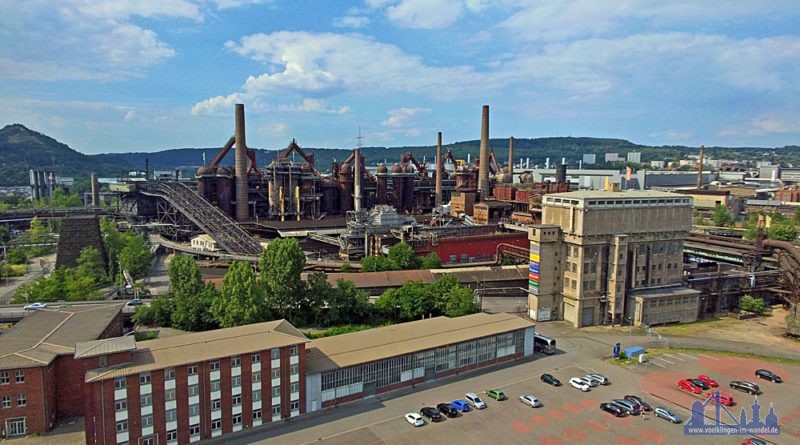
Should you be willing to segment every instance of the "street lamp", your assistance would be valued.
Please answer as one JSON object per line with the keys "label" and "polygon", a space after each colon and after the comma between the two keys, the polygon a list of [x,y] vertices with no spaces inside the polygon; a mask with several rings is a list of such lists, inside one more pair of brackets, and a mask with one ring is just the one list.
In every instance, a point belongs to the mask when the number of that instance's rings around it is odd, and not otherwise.
{"label": "street lamp", "polygon": [[627,319],[629,323],[629,337],[632,336],[632,317],[628,316]]}

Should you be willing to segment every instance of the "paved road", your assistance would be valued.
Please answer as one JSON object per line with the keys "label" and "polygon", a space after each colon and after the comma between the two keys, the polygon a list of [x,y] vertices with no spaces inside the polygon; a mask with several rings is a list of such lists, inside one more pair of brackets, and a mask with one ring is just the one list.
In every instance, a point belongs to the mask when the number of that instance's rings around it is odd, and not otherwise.
{"label": "paved road", "polygon": [[172,255],[160,254],[156,259],[146,279],[146,288],[149,289],[151,296],[157,296],[169,294],[169,285],[168,268]]}
{"label": "paved road", "polygon": [[[7,282],[3,280],[0,283],[0,304],[8,304],[19,286],[32,282],[41,277],[49,273],[53,268],[55,264],[56,255],[53,254],[42,257],[33,258],[28,261],[28,272],[25,276],[19,277],[10,277]],[[40,259],[44,259],[46,263],[45,269],[40,266]]]}

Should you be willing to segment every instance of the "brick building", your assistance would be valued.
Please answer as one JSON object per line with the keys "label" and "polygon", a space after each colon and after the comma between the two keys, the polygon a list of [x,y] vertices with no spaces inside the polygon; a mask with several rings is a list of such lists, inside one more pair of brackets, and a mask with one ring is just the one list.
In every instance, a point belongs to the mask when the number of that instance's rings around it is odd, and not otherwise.
{"label": "brick building", "polygon": [[111,339],[77,344],[75,356],[85,362],[85,427],[87,444],[184,444],[299,415],[305,412],[305,359],[307,338],[285,320],[267,322],[140,342],[127,338]]}
{"label": "brick building", "polygon": [[79,390],[83,383],[85,370],[82,363],[74,358],[75,343],[123,335],[122,304],[87,304],[55,309],[43,309],[30,312],[20,321],[0,336],[0,417],[3,436],[14,437],[49,431],[59,418],[76,417],[83,415],[83,398]]}

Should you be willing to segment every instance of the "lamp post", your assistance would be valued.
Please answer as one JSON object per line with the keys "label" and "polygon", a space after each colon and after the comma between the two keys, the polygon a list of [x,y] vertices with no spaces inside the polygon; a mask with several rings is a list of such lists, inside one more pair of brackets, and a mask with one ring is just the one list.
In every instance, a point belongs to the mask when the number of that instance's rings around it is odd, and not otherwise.
{"label": "lamp post", "polygon": [[629,337],[632,336],[632,317],[628,316],[627,319],[629,323]]}

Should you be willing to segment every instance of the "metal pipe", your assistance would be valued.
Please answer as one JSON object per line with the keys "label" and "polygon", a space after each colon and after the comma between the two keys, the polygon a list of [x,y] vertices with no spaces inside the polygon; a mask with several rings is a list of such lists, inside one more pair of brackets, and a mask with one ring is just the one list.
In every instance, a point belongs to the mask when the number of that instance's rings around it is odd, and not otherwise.
{"label": "metal pipe", "polygon": [[438,132],[437,141],[436,164],[436,171],[435,194],[435,206],[439,207],[442,203],[442,178],[443,170],[442,147],[442,132]]}
{"label": "metal pipe", "polygon": [[235,154],[235,162],[236,204],[235,213],[236,219],[240,221],[247,220],[249,215],[248,202],[248,197],[249,193],[248,189],[247,172],[247,150],[245,132],[245,117],[243,104],[235,104],[235,143],[236,147]]}
{"label": "metal pipe", "polygon": [[478,187],[482,201],[488,197],[489,187],[489,106],[484,104],[482,115],[481,140],[479,158],[479,166]]}

